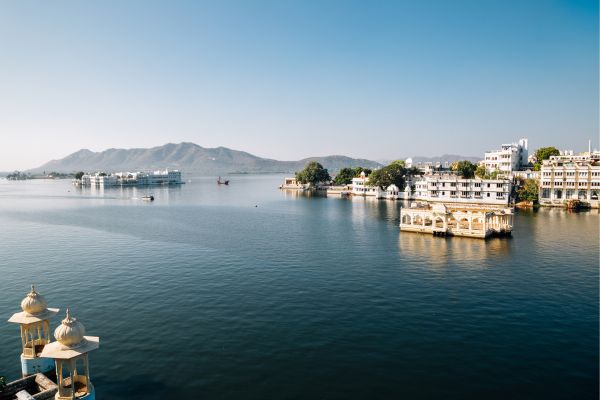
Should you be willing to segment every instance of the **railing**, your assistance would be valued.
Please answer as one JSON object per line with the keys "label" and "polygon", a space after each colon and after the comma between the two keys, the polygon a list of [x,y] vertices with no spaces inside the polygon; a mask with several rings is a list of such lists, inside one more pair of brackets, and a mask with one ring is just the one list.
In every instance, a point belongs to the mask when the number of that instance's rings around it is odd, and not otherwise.
{"label": "railing", "polygon": [[23,356],[33,358],[37,357],[37,353],[41,353],[44,347],[47,343],[46,339],[38,339],[31,341],[27,342],[24,348],[23,349]]}

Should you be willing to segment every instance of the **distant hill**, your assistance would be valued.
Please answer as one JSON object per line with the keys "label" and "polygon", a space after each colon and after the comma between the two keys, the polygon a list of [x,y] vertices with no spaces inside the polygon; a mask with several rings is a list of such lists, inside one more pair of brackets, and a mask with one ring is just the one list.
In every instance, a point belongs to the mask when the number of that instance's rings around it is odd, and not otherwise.
{"label": "distant hill", "polygon": [[93,152],[85,148],[58,160],[53,160],[29,171],[34,173],[44,171],[68,172],[83,171],[89,172],[98,171],[132,171],[164,168],[179,169],[187,173],[194,173],[206,175],[212,175],[238,173],[292,173],[302,169],[306,163],[313,160],[319,162],[333,174],[343,167],[353,167],[362,166],[368,168],[376,168],[382,165],[374,161],[363,159],[356,159],[344,156],[336,155],[321,157],[311,157],[296,161],[281,161],[263,158],[241,151],[234,150],[223,147],[211,148],[205,148],[193,143],[185,142],[176,144],[170,143],[162,146],[150,148],[118,149],[110,149],[100,152]]}

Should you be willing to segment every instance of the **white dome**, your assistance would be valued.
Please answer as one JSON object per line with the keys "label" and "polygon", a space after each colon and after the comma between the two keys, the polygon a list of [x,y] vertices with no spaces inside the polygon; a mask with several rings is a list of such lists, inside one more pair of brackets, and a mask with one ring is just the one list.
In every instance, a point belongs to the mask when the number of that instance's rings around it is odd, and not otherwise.
{"label": "white dome", "polygon": [[47,303],[43,296],[36,292],[33,284],[31,287],[31,292],[22,300],[21,305],[22,310],[26,313],[32,315],[37,315],[41,314],[45,312],[47,308]]}
{"label": "white dome", "polygon": [[81,343],[84,338],[85,331],[85,327],[79,322],[74,318],[71,317],[69,309],[67,309],[66,314],[66,318],[62,320],[60,325],[56,328],[54,332],[54,336],[57,341],[63,345],[71,347],[75,346],[80,343]]}

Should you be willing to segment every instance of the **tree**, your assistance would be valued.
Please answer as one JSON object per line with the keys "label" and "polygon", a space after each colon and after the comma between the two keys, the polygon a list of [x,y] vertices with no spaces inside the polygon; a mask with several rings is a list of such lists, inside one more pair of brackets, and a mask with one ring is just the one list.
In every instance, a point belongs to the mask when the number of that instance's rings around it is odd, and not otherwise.
{"label": "tree", "polygon": [[305,167],[302,171],[296,173],[296,178],[298,182],[303,184],[308,183],[314,185],[323,182],[327,182],[331,180],[331,178],[327,170],[319,163],[315,161],[310,161]]}
{"label": "tree", "polygon": [[372,170],[367,168],[359,167],[354,168],[346,167],[347,168],[342,168],[339,172],[335,177],[333,183],[336,185],[346,185],[351,183],[353,178],[360,176],[363,171],[367,177],[371,174]]}
{"label": "tree", "polygon": [[402,163],[394,162],[389,165],[374,171],[369,175],[368,184],[370,186],[377,186],[384,190],[393,183],[402,191],[405,187],[405,182],[406,170]]}
{"label": "tree", "polygon": [[539,187],[538,182],[534,179],[526,179],[520,186],[517,190],[517,201],[530,201],[534,202],[538,200],[539,191]]}
{"label": "tree", "polygon": [[475,171],[475,175],[480,178],[483,179],[486,177],[486,170],[485,165],[482,164],[477,167]]}
{"label": "tree", "polygon": [[536,161],[534,165],[534,170],[538,171],[542,168],[541,167],[543,160],[547,160],[548,159],[552,156],[556,156],[560,155],[560,153],[558,149],[554,147],[543,147],[536,150],[535,155]]}
{"label": "tree", "polygon": [[84,172],[80,171],[79,173],[78,171],[75,175],[75,179],[80,180],[81,180],[83,175],[84,175]]}
{"label": "tree", "polygon": [[355,175],[354,174],[355,172],[353,168],[349,168],[348,167],[340,169],[339,173],[335,176],[333,183],[336,185],[345,185],[351,183],[352,179]]}
{"label": "tree", "polygon": [[413,166],[413,167],[410,168],[406,170],[406,175],[415,176],[421,176],[425,173],[418,168]]}
{"label": "tree", "polygon": [[357,167],[355,168],[354,169],[355,173],[354,177],[356,177],[360,176],[360,175],[363,171],[367,177],[368,176],[372,173],[372,169],[361,167]]}
{"label": "tree", "polygon": [[476,165],[467,160],[463,160],[452,163],[451,169],[460,175],[464,178],[468,179],[473,178],[477,167]]}

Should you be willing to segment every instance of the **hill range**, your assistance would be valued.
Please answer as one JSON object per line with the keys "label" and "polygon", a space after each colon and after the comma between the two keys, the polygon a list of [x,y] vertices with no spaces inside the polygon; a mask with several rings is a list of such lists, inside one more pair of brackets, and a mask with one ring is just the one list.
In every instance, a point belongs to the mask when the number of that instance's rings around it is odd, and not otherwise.
{"label": "hill range", "polygon": [[[240,173],[293,173],[302,169],[309,161],[316,161],[320,163],[332,173],[336,173],[343,167],[363,167],[372,169],[380,167],[388,163],[337,155],[318,157],[310,157],[295,161],[282,161],[259,157],[246,152],[230,149],[225,147],[207,148],[188,142],[183,142],[177,144],[169,143],[162,146],[147,148],[117,149],[113,148],[98,153],[84,148],[61,159],[50,161],[38,167],[26,171],[32,173],[53,172],[70,173],[81,171],[90,172],[103,171],[107,172],[149,170],[164,169],[178,169],[186,173],[205,175],[220,175]],[[446,154],[439,157],[413,157],[413,162],[450,162],[458,160],[466,160],[477,162],[480,158]]]}
{"label": "hill range", "polygon": [[91,172],[98,171],[112,172],[117,171],[129,171],[163,169],[178,169],[186,173],[193,173],[207,175],[242,173],[291,173],[301,170],[309,161],[317,161],[330,171],[334,173],[345,167],[356,167],[360,166],[373,169],[382,166],[377,162],[364,159],[357,159],[339,155],[306,158],[298,161],[282,161],[258,157],[249,153],[223,147],[211,148],[205,148],[193,143],[185,142],[176,144],[170,143],[159,147],[147,148],[117,149],[113,148],[100,152],[95,152],[85,149],[80,150],[61,159],[50,161],[27,172],[37,173],[50,171],[68,173],[79,171]]}

